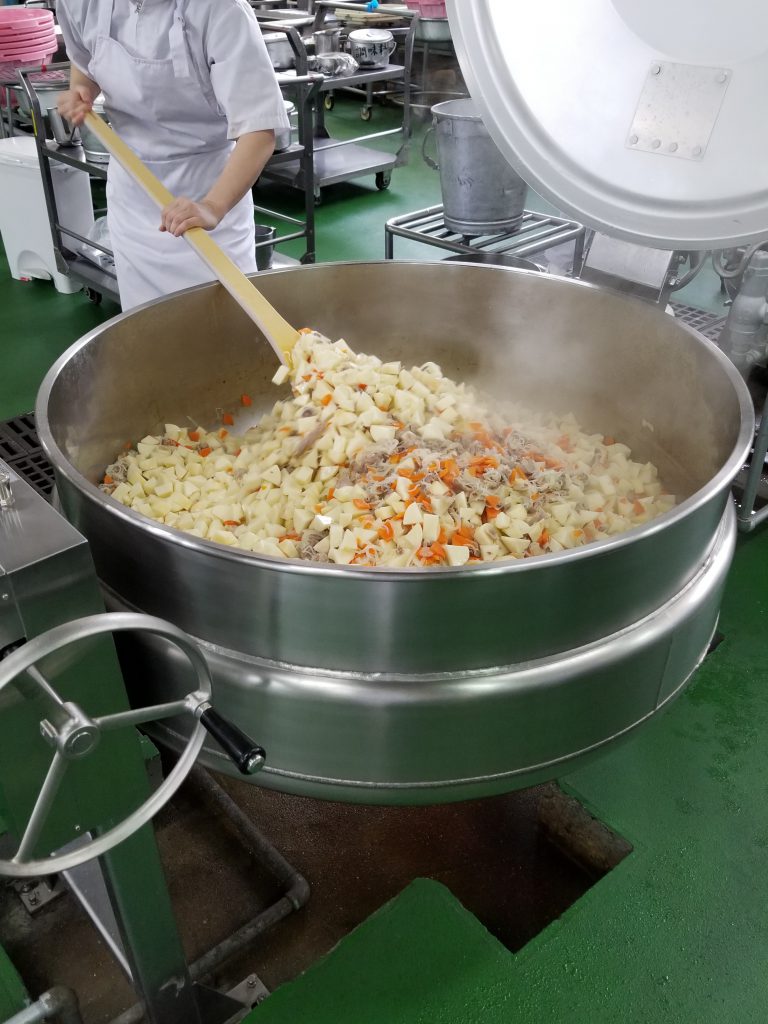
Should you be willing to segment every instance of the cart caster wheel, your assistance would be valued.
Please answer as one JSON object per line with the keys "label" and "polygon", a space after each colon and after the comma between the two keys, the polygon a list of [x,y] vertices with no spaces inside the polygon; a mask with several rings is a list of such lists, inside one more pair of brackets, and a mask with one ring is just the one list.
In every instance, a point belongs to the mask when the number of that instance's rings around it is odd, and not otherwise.
{"label": "cart caster wheel", "polygon": [[314,205],[317,207],[322,205],[323,200],[321,191],[319,189],[314,192]]}
{"label": "cart caster wheel", "polygon": [[360,116],[362,121],[366,122],[370,121],[372,117],[372,107],[362,107],[360,111]]}
{"label": "cart caster wheel", "polygon": [[323,103],[325,110],[330,111],[334,110],[335,102],[335,97],[331,94],[326,94]]}
{"label": "cart caster wheel", "polygon": [[382,171],[376,173],[375,179],[375,183],[378,190],[385,190],[390,187],[391,179],[391,172],[380,172]]}
{"label": "cart caster wheel", "polygon": [[84,289],[85,296],[93,305],[98,306],[102,303],[103,294],[92,288],[89,287]]}

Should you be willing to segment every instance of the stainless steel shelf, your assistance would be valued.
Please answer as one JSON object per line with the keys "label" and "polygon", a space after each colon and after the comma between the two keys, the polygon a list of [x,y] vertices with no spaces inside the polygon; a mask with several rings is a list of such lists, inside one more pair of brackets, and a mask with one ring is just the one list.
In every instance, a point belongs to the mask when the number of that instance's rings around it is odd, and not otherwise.
{"label": "stainless steel shelf", "polygon": [[471,237],[462,235],[445,226],[443,205],[422,209],[390,219],[385,226],[385,258],[394,259],[394,237],[401,237],[459,254],[494,253],[522,257],[530,256],[570,241],[574,241],[574,266],[580,266],[585,234],[584,226],[574,221],[524,210],[521,225],[514,231]]}
{"label": "stainless steel shelf", "polygon": [[[326,139],[316,139],[314,157],[314,188],[316,192],[326,186],[373,174],[390,172],[396,161],[395,155],[377,150],[354,142],[341,144],[334,140]],[[267,179],[301,187],[299,161],[295,161],[276,166],[268,166],[262,174]]]}

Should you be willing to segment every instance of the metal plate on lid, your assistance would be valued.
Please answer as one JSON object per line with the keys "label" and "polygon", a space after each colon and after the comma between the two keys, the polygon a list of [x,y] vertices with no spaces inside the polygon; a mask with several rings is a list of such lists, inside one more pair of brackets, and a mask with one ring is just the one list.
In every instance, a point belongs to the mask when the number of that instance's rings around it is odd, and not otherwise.
{"label": "metal plate on lid", "polygon": [[768,5],[762,0],[642,0],[550,0],[545,4],[511,3],[507,0],[447,0],[451,32],[467,84],[496,143],[529,185],[569,215],[608,234],[661,248],[721,248],[768,238],[768,136],[761,129],[768,86]]}

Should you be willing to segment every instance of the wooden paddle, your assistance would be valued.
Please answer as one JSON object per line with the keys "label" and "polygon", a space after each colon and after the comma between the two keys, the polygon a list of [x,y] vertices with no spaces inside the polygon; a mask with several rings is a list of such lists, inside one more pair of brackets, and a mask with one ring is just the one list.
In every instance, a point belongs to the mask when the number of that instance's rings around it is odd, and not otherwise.
{"label": "wooden paddle", "polygon": [[[191,228],[183,236],[218,279],[258,327],[272,347],[281,362],[286,364],[299,332],[283,318],[216,243],[208,232],[201,228]],[[105,121],[90,111],[85,118],[86,125],[99,139],[112,156],[157,205],[161,210],[175,198]]]}

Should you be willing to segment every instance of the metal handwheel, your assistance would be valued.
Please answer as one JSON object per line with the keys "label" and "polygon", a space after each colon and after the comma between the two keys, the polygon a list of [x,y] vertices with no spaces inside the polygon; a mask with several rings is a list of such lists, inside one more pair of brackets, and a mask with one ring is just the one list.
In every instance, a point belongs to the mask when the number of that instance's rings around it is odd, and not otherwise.
{"label": "metal handwheel", "polygon": [[[40,722],[41,733],[55,752],[15,855],[9,860],[0,859],[0,874],[15,877],[37,877],[67,870],[109,851],[144,825],[167,803],[190,771],[203,745],[207,730],[218,741],[243,774],[252,774],[261,768],[265,759],[265,751],[215,712],[210,703],[211,679],[207,664],[197,646],[182,630],[159,618],[137,613],[115,613],[90,616],[58,626],[24,644],[0,662],[0,691],[24,673],[37,695],[43,695],[51,703],[51,715]],[[44,826],[69,762],[84,759],[96,748],[102,733],[172,717],[187,713],[197,722],[175,766],[156,791],[137,809],[117,825],[73,851],[36,860],[29,859]],[[75,703],[63,701],[45,677],[34,665],[69,644],[102,634],[144,630],[171,642],[185,654],[197,677],[197,688],[180,700],[92,718]]]}

